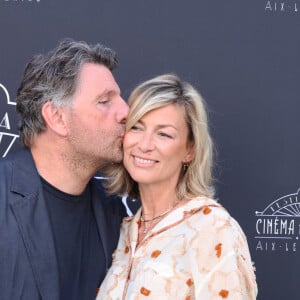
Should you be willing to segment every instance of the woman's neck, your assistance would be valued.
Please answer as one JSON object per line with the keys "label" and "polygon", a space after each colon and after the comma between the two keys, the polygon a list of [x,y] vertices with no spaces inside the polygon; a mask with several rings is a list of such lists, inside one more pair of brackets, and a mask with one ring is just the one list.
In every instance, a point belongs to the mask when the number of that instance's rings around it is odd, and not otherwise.
{"label": "woman's neck", "polygon": [[168,189],[164,188],[164,189],[160,188],[140,186],[140,192],[142,207],[142,214],[144,219],[146,220],[154,218],[170,210],[178,203],[179,199],[177,199],[176,193],[175,189]]}

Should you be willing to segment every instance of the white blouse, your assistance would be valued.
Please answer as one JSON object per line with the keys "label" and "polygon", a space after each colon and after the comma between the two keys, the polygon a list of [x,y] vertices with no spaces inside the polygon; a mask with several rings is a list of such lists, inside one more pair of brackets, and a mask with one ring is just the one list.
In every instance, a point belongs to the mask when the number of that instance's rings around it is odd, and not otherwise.
{"label": "white blouse", "polygon": [[124,219],[121,229],[119,244],[113,256],[113,264],[101,286],[96,300],[134,300],[138,299],[165,300],[219,300],[223,299],[230,300],[256,300],[257,288],[253,265],[250,256],[246,238],[239,225],[220,204],[213,200],[201,197],[189,201],[185,204],[173,210],[150,230],[143,241],[137,247],[138,233],[138,225],[140,221],[141,208],[134,217]]}

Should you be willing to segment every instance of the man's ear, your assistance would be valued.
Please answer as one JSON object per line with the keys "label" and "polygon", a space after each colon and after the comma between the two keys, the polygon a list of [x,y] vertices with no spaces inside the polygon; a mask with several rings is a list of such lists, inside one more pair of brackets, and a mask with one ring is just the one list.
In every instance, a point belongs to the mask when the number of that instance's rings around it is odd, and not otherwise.
{"label": "man's ear", "polygon": [[43,105],[42,110],[42,115],[48,127],[57,134],[62,136],[66,136],[67,134],[67,130],[64,115],[64,111],[61,107],[56,107],[52,102],[48,101]]}

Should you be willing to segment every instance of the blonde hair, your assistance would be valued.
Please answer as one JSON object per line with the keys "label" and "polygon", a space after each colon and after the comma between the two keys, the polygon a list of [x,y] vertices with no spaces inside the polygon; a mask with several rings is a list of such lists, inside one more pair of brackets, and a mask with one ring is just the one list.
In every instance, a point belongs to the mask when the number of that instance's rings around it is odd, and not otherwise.
{"label": "blonde hair", "polygon": [[[209,132],[207,116],[204,100],[194,87],[190,84],[186,82],[182,82],[176,75],[170,74],[165,74],[146,81],[137,86],[130,95],[128,102],[130,109],[126,124],[126,132],[130,129],[147,113],[153,110],[170,104],[178,106],[182,108],[189,132],[188,138],[188,142],[192,143],[195,153],[194,158],[187,167],[183,165],[181,173],[178,182],[176,191],[178,199],[186,198],[190,199],[199,196],[213,197],[214,191],[212,184],[212,174],[213,144]],[[103,173],[108,177],[106,184],[107,191],[111,193],[126,194],[133,198],[138,199],[139,195],[138,184],[132,179],[122,163],[110,165]]]}

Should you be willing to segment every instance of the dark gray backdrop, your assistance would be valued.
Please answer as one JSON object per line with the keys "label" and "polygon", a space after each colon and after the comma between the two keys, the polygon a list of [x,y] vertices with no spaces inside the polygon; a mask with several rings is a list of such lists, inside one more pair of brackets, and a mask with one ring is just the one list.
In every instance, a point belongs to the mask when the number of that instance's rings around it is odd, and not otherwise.
{"label": "dark gray backdrop", "polygon": [[253,260],[256,266],[260,300],[297,300],[300,274],[299,244],[300,218],[299,174],[300,166],[299,114],[300,110],[300,1],[226,0],[74,0],[0,0],[0,155],[4,156],[18,147],[15,141],[17,117],[14,104],[8,102],[7,92],[13,102],[24,65],[32,55],[53,48],[62,37],[70,37],[93,43],[101,41],[117,51],[120,63],[115,75],[126,98],[136,84],[155,75],[167,72],[174,72],[197,87],[208,104],[212,131],[218,153],[215,170],[217,194],[219,200],[239,222],[247,235]]}

